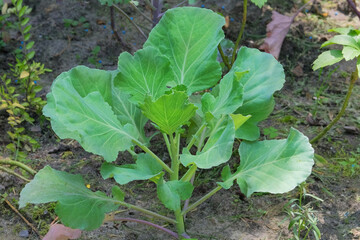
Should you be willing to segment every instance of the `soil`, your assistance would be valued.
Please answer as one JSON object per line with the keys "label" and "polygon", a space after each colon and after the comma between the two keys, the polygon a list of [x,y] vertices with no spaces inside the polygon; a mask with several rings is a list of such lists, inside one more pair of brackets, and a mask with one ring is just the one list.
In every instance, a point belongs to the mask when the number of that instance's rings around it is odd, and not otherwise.
{"label": "soil", "polygon": [[[347,90],[350,75],[355,63],[341,62],[338,69],[332,74],[328,74],[336,67],[325,69],[321,79],[318,72],[312,72],[311,64],[320,53],[319,46],[332,35],[326,31],[330,28],[352,26],[356,29],[360,27],[359,19],[351,13],[344,1],[334,1],[320,1],[316,8],[308,8],[296,18],[283,44],[279,60],[285,68],[287,81],[283,89],[276,94],[276,107],[269,119],[261,123],[262,129],[273,127],[278,130],[276,138],[285,138],[291,126],[300,130],[310,138],[314,137],[337,114]],[[32,26],[32,38],[35,42],[35,60],[44,64],[53,71],[45,74],[39,83],[45,88],[38,94],[44,98],[56,76],[80,64],[103,69],[116,69],[118,55],[124,51],[134,52],[142,47],[145,40],[127,20],[116,13],[116,28],[124,44],[117,41],[111,29],[109,7],[101,6],[97,0],[27,0],[23,1],[34,10],[30,13],[30,22]],[[360,239],[360,178],[359,169],[352,175],[351,167],[345,167],[338,163],[354,157],[360,165],[360,143],[359,132],[355,129],[360,127],[360,87],[358,81],[345,115],[329,133],[314,146],[317,153],[323,156],[328,162],[317,162],[306,186],[307,192],[324,200],[319,202],[308,196],[305,201],[309,209],[314,210],[323,239],[331,240]],[[189,214],[186,219],[187,232],[192,238],[227,240],[293,239],[293,234],[288,228],[289,220],[285,211],[285,206],[290,200],[299,196],[298,189],[283,195],[255,194],[250,198],[243,198],[238,188],[234,187],[227,191],[222,190]],[[59,140],[50,129],[49,123],[41,124],[37,120],[36,127],[29,133],[40,142],[41,148],[28,156],[30,166],[37,170],[49,165],[55,169],[83,175],[93,191],[100,190],[108,193],[114,183],[112,180],[102,180],[99,171],[103,158],[85,152],[78,143],[70,140]],[[252,47],[259,47],[266,35],[266,25],[271,19],[271,11],[275,10],[283,14],[291,15],[302,5],[302,1],[292,0],[287,1],[269,0],[265,7],[261,9],[249,2],[247,27],[241,44]],[[96,230],[83,233],[81,239],[116,239],[133,240],[170,239],[170,237],[156,230],[134,223],[108,223]],[[0,203],[0,239],[8,240],[29,239],[39,238],[24,221],[4,202]],[[235,41],[241,25],[243,1],[220,0],[206,0],[198,3],[232,18],[229,28],[225,29],[226,37]],[[137,182],[128,185],[123,189],[126,193],[126,201],[166,214],[167,210],[158,204],[153,183]],[[20,211],[30,222],[44,234],[55,217],[53,204],[36,206],[30,205]],[[25,183],[13,176],[0,171],[0,194],[8,193],[7,199],[17,208],[18,195]],[[192,199],[197,199],[212,189],[216,184],[222,166],[209,172],[202,171],[195,181],[196,188]],[[0,73],[9,71],[8,63],[14,63],[14,49],[19,47],[19,37],[16,31],[11,31],[11,40],[4,48],[0,48]],[[0,137],[0,145],[1,155],[6,156],[10,153],[4,148],[9,142],[6,132],[6,112],[0,112]],[[131,7],[124,5],[124,9],[147,34],[152,26]],[[166,148],[158,138],[154,138],[152,150],[166,161],[169,157],[165,153]],[[323,100],[320,105],[316,103],[315,97],[322,82],[326,78],[327,88],[319,94]],[[82,17],[86,19],[83,23],[73,27],[65,27],[64,19],[78,20]],[[127,153],[120,153],[117,163],[131,163],[131,155]],[[124,211],[119,216],[144,218],[136,211]],[[93,57],[97,63],[89,62],[93,50],[97,46],[101,47],[99,54]],[[181,1],[164,1],[164,10]],[[238,160],[234,155],[229,164],[238,164]],[[143,1],[140,1],[139,9],[144,9]],[[344,126],[349,126],[355,131],[350,131]],[[311,233],[308,239],[315,239]],[[173,230],[174,226],[164,225]],[[147,131],[153,131],[149,125]],[[262,138],[270,138],[263,134]],[[165,223],[152,220],[160,224]]]}

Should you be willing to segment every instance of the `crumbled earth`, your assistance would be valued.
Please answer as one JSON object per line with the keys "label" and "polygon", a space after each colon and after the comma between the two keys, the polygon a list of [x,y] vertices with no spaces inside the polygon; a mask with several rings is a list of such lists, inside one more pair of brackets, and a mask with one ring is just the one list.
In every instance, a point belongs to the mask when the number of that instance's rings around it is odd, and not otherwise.
{"label": "crumbled earth", "polygon": [[[277,138],[285,138],[291,126],[295,127],[311,138],[335,117],[345,96],[351,72],[355,63],[344,62],[324,70],[322,77],[311,69],[311,64],[319,54],[321,44],[332,36],[326,30],[336,27],[360,27],[359,20],[346,5],[346,0],[318,1],[318,5],[299,14],[285,39],[279,59],[285,69],[287,81],[283,89],[276,94],[276,107],[269,119],[260,124],[264,128],[274,127],[277,131]],[[80,64],[103,69],[116,69],[118,55],[124,51],[134,52],[142,47],[145,40],[128,21],[116,13],[116,28],[124,43],[120,43],[111,32],[109,8],[102,6],[95,0],[29,0],[23,2],[33,8],[29,21],[33,26],[32,32],[36,51],[35,60],[42,63],[53,71],[44,75],[40,83],[44,88],[39,96],[45,97],[53,81],[59,74]],[[315,147],[316,153],[322,155],[327,162],[317,162],[306,187],[307,192],[324,200],[319,202],[308,196],[304,204],[314,210],[323,239],[332,240],[360,239],[360,179],[359,168],[353,175],[350,167],[344,167],[338,163],[352,157],[360,161],[359,134],[356,129],[360,128],[360,87],[358,82],[345,115],[340,121]],[[289,220],[284,209],[289,200],[299,197],[299,189],[283,195],[257,194],[248,199],[244,198],[238,188],[235,186],[228,191],[222,190],[192,212],[188,213],[186,220],[188,234],[193,238],[226,240],[291,239],[294,235],[288,228]],[[39,131],[35,129],[30,134],[41,143],[41,148],[30,155],[28,164],[38,171],[48,164],[58,170],[81,174],[94,191],[99,190],[109,193],[114,180],[102,180],[99,171],[103,158],[85,152],[78,143],[70,140],[59,140],[52,132],[48,122]],[[241,44],[252,47],[260,47],[266,34],[266,25],[271,19],[271,10],[290,16],[301,6],[303,1],[293,0],[269,0],[267,5],[261,9],[249,3],[247,26]],[[100,229],[83,233],[81,239],[116,239],[133,240],[170,239],[169,236],[151,228],[130,222],[105,223]],[[4,202],[0,202],[0,240],[39,239],[28,225]],[[230,26],[225,31],[226,37],[235,41],[241,25],[243,1],[225,0],[207,0],[197,3],[231,18]],[[152,183],[136,182],[125,186],[126,201],[166,214],[170,213],[156,201],[156,192]],[[44,234],[55,217],[53,204],[36,206],[30,205],[19,212]],[[0,194],[7,192],[7,198],[16,208],[20,192],[25,183],[13,176],[0,172]],[[197,199],[215,187],[222,166],[209,172],[203,171],[196,177],[193,199]],[[0,72],[9,70],[8,63],[14,63],[13,49],[18,47],[19,37],[16,32],[12,32],[9,44],[0,50]],[[125,5],[124,9],[148,35],[152,25],[147,22],[131,7]],[[161,140],[155,137],[152,150],[166,161],[169,157]],[[124,217],[143,218],[162,225],[166,223],[145,217],[137,212],[125,210],[118,215]],[[5,157],[8,153],[4,148],[9,142],[5,127],[0,129],[0,149]],[[79,20],[82,16],[87,24],[70,27],[64,26],[64,19]],[[131,154],[120,153],[117,162],[123,164],[132,162]],[[0,112],[0,126],[6,126],[6,112]],[[164,10],[181,1],[164,1]],[[101,47],[98,56],[92,56],[92,51],[97,46]],[[233,165],[238,164],[239,158],[235,156],[229,162]],[[323,92],[318,91],[324,81],[327,87]],[[316,95],[321,95],[322,102],[317,103]],[[148,134],[155,130],[147,126]],[[140,0],[140,10],[145,8]],[[315,239],[311,232],[308,239]],[[91,56],[95,58],[95,63],[90,61]],[[261,138],[270,138],[263,134]],[[174,229],[170,224],[165,226]]]}

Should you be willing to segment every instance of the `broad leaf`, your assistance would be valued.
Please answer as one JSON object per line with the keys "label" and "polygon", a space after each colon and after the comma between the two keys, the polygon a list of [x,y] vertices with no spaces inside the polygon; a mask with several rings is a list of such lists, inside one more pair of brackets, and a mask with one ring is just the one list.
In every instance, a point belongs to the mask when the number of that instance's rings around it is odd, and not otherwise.
{"label": "broad leaf", "polygon": [[250,118],[251,118],[251,115],[244,116],[241,114],[230,114],[231,118],[233,119],[234,123],[235,130],[236,130],[240,127]]}
{"label": "broad leaf", "polygon": [[33,180],[27,184],[20,194],[20,198],[19,202],[20,208],[24,207],[28,203],[32,203],[36,204],[52,202],[58,202],[55,211],[61,220],[63,224],[74,229],[91,230],[101,226],[106,213],[116,210],[118,205],[114,199],[108,197],[103,193],[98,191],[94,192],[86,188],[85,184],[81,176],[55,170],[48,166],[46,166],[36,174]]}
{"label": "broad leaf", "polygon": [[174,77],[171,70],[169,60],[156,49],[152,47],[148,47],[137,51],[133,56],[127,52],[122,53],[119,57],[118,66],[119,73],[114,80],[114,85],[124,91],[132,95],[131,100],[140,103],[144,100],[146,96],[150,96],[155,100],[162,96],[167,89],[166,85],[168,81],[172,81]]}
{"label": "broad leaf", "polygon": [[231,70],[227,75],[231,75],[237,72],[242,72],[249,71],[249,73],[243,76],[240,81],[244,87],[243,99],[244,99],[243,105],[235,112],[244,115],[251,115],[252,117],[243,124],[236,132],[236,137],[239,138],[252,141],[257,139],[260,134],[257,123],[267,118],[272,111],[274,106],[273,96],[274,92],[281,89],[285,81],[284,71],[282,65],[269,54],[258,51],[260,50],[243,47],[239,50],[237,58]]}
{"label": "broad leaf", "polygon": [[84,66],[80,66],[60,75],[55,81],[52,86],[52,91],[47,96],[48,102],[43,111],[44,115],[50,117],[53,128],[60,138],[72,138],[77,140],[85,150],[103,156],[107,162],[114,161],[117,157],[119,151],[123,151],[129,149],[132,145],[132,140],[138,138],[139,132],[134,125],[129,124],[122,125],[119,121],[112,108],[111,82],[112,76],[110,72],[82,67]]}
{"label": "broad leaf", "polygon": [[199,168],[208,169],[212,167],[217,166],[228,161],[231,157],[233,145],[235,134],[235,130],[234,123],[231,117],[227,116],[224,116],[224,119],[218,121],[216,125],[213,128],[209,138],[201,152],[196,155],[192,155],[185,147],[183,152],[180,156],[180,160],[183,165],[187,166],[190,164],[196,164]]}
{"label": "broad leaf", "polygon": [[157,185],[157,193],[158,197],[163,204],[169,209],[175,211],[180,209],[181,205],[181,200],[185,200],[191,197],[194,188],[192,184],[188,182],[176,181],[172,181],[166,182],[162,177]]}
{"label": "broad leaf", "polygon": [[252,2],[256,5],[261,8],[267,1],[268,0],[251,0],[251,2]]}
{"label": "broad leaf", "polygon": [[139,137],[140,142],[147,145],[150,139],[145,136],[144,127],[148,120],[142,113],[140,109],[137,105],[130,102],[129,99],[130,96],[116,88],[112,88],[113,105],[113,109],[115,114],[122,125],[130,124],[136,127],[137,133]]}
{"label": "broad leaf", "polygon": [[151,32],[148,39],[144,45],[145,47],[152,46],[159,49],[162,54],[169,58],[175,78],[175,85],[185,85],[188,89],[188,94],[206,89],[215,85],[221,76],[221,69],[220,64],[216,61],[217,53],[217,47],[224,36],[222,29],[225,21],[223,17],[207,9],[188,7],[171,9],[167,11],[158,24]]}
{"label": "broad leaf", "polygon": [[306,179],[310,175],[313,164],[314,151],[309,142],[307,137],[295,129],[291,129],[287,140],[268,140],[260,142],[242,142],[239,149],[241,162],[236,172],[230,176],[227,170],[222,174],[225,181],[219,184],[227,189],[230,188],[234,180],[236,180],[242,192],[248,197],[255,192],[283,193],[291,190]]}
{"label": "broad leaf", "polygon": [[201,99],[202,105],[202,109],[203,113],[210,112],[215,118],[219,118],[223,114],[231,114],[243,104],[243,86],[241,82],[241,79],[247,72],[243,74],[234,74],[226,75],[221,81],[219,85],[219,91],[218,96],[215,96],[211,93],[205,93]]}
{"label": "broad leaf", "polygon": [[314,71],[320,68],[327,66],[332,65],[340,61],[344,58],[341,50],[328,50],[330,51],[326,51],[319,55],[317,59],[314,61],[313,65],[313,69]]}
{"label": "broad leaf", "polygon": [[359,49],[359,46],[353,37],[346,35],[337,35],[335,36],[321,45],[321,47],[324,47],[333,44],[338,44],[346,46],[349,46],[354,48]]}
{"label": "broad leaf", "polygon": [[141,105],[144,115],[148,117],[152,121],[157,124],[162,131],[170,135],[176,131],[180,127],[188,122],[190,118],[194,116],[197,108],[192,104],[188,103],[188,96],[183,92],[176,92],[176,91],[168,95],[164,95],[156,101],[154,103],[149,97],[145,99],[144,104]]}
{"label": "broad leaf", "polygon": [[352,47],[346,46],[344,46],[342,52],[344,59],[347,61],[351,60],[356,57],[360,55],[360,49],[356,49]]}
{"label": "broad leaf", "polygon": [[120,167],[107,163],[103,163],[101,170],[101,176],[105,179],[112,177],[115,179],[117,183],[122,184],[126,184],[132,181],[137,180],[145,180],[150,179],[158,175],[162,172],[162,166],[153,159],[150,155],[146,154],[137,154],[138,158],[135,164],[131,164],[119,166]]}

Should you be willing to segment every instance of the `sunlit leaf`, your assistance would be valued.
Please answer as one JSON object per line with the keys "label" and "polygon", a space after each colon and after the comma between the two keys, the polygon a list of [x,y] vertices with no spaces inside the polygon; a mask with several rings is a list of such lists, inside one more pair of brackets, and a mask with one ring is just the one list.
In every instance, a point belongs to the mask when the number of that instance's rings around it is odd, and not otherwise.
{"label": "sunlit leaf", "polygon": [[141,105],[144,115],[159,126],[162,131],[170,135],[176,131],[180,127],[188,122],[190,118],[194,115],[196,111],[196,107],[192,104],[188,102],[188,96],[183,92],[176,92],[176,91],[168,95],[165,95],[160,98],[154,102],[149,97],[145,99],[144,104]]}
{"label": "sunlit leaf", "polygon": [[166,84],[170,81],[172,81],[174,77],[171,70],[169,60],[156,49],[152,47],[148,47],[136,52],[133,56],[127,52],[122,53],[119,57],[118,67],[119,73],[114,80],[114,85],[124,91],[132,95],[132,99],[138,103],[142,103],[146,96],[151,96],[153,100],[155,100],[162,96],[167,89]]}
{"label": "sunlit leaf", "polygon": [[222,29],[225,21],[223,17],[207,9],[188,7],[183,8],[176,8],[168,10],[157,25],[151,32],[148,39],[144,45],[145,47],[152,46],[158,49],[164,55],[169,58],[175,78],[175,85],[185,85],[188,89],[188,93],[204,90],[215,85],[221,76],[221,69],[220,64],[216,61],[217,53],[217,47],[224,36]]}
{"label": "sunlit leaf", "polygon": [[81,176],[55,170],[48,166],[46,166],[36,174],[33,180],[27,184],[20,194],[20,198],[19,202],[20,208],[24,207],[28,203],[41,204],[39,203],[57,202],[55,210],[56,213],[61,220],[63,224],[74,229],[91,230],[101,226],[105,216],[105,213],[113,211],[117,209],[118,205],[114,199],[107,197],[103,192],[93,192],[87,188]]}
{"label": "sunlit leaf", "polygon": [[137,180],[146,180],[154,177],[162,172],[162,166],[148,154],[139,154],[137,159],[136,164],[131,164],[119,166],[113,165],[108,163],[104,163],[101,168],[101,176],[105,179],[112,177],[115,179],[117,183],[122,184],[126,184],[132,181]]}
{"label": "sunlit leaf", "polygon": [[240,81],[244,87],[243,99],[244,99],[242,106],[234,113],[239,113],[245,116],[251,114],[251,118],[246,121],[236,132],[236,137],[239,138],[252,141],[257,139],[260,134],[257,123],[267,118],[272,111],[274,106],[273,96],[274,92],[281,89],[285,81],[284,71],[282,65],[269,54],[258,51],[260,50],[243,47],[239,50],[237,58],[231,70],[228,74],[248,71],[248,73],[243,76]]}
{"label": "sunlit leaf", "polygon": [[230,176],[228,170],[224,170],[223,177],[224,182],[219,184],[225,188],[230,188],[234,180],[236,180],[242,192],[248,197],[255,192],[283,193],[291,190],[305,180],[311,173],[313,163],[314,151],[307,137],[295,129],[291,129],[288,138],[283,140],[267,140],[259,142],[242,142],[239,148],[240,159],[241,159],[240,165],[235,173]]}
{"label": "sunlit leaf", "polygon": [[162,177],[157,185],[157,193],[160,200],[168,209],[175,211],[180,209],[181,200],[185,200],[191,197],[194,188],[192,184],[188,182],[176,181],[170,181],[166,182]]}
{"label": "sunlit leaf", "polygon": [[226,162],[230,159],[232,153],[233,143],[235,135],[235,129],[233,120],[229,116],[225,116],[222,120],[218,121],[211,131],[210,136],[201,152],[195,155],[193,155],[185,148],[180,156],[180,160],[183,165],[187,166],[194,163],[200,168],[208,169]]}

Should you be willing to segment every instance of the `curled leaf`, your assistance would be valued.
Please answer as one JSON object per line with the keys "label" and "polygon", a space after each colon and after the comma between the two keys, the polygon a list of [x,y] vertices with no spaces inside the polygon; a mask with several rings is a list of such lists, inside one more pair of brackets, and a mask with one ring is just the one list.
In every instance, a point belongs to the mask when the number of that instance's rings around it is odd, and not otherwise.
{"label": "curled leaf", "polygon": [[266,37],[264,42],[260,47],[260,49],[265,51],[266,52],[271,54],[277,59],[278,59],[280,52],[282,44],[288,32],[293,21],[295,16],[291,17],[283,15],[273,10],[272,15],[272,20],[267,26],[267,37]]}

